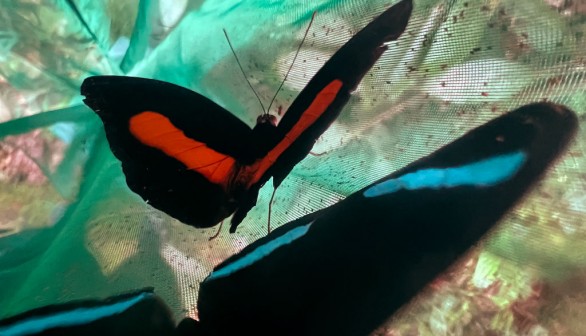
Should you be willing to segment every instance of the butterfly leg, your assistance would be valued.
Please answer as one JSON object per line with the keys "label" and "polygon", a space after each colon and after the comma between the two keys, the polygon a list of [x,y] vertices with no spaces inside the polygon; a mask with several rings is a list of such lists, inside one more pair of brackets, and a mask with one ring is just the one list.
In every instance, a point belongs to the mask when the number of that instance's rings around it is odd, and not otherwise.
{"label": "butterfly leg", "polygon": [[256,205],[258,194],[258,187],[252,187],[246,196],[240,200],[239,207],[235,212],[231,220],[231,224],[229,232],[233,234],[236,230],[239,224],[243,221],[250,209]]}
{"label": "butterfly leg", "polygon": [[270,234],[271,232],[271,218],[272,208],[272,204],[277,188],[274,188],[271,198],[269,202],[268,222],[267,229],[267,234]]}
{"label": "butterfly leg", "polygon": [[209,237],[208,241],[211,241],[219,236],[220,233],[223,225],[224,220],[223,219],[220,223],[219,227],[217,231],[213,236]]}

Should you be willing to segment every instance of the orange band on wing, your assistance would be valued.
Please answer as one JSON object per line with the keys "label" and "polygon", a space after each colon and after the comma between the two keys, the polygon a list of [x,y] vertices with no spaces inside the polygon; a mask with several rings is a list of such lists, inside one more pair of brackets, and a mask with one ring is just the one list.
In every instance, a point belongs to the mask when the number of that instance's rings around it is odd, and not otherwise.
{"label": "orange band on wing", "polygon": [[273,164],[284,151],[308,128],[325,112],[335,99],[343,84],[340,80],[336,79],[331,82],[319,92],[306,111],[304,111],[299,120],[289,132],[285,136],[262,160],[259,164],[253,178],[249,181],[248,186],[249,187],[258,182],[264,174]]}
{"label": "orange band on wing", "polygon": [[133,136],[142,143],[150,147],[159,149],[167,155],[183,163],[188,169],[196,171],[206,177],[210,182],[222,185],[226,191],[229,180],[229,176],[235,163],[235,159],[229,156],[220,153],[206,146],[206,144],[192,139],[186,136],[183,131],[175,127],[167,117],[159,113],[149,111],[145,111],[130,118],[129,125],[130,131]]}

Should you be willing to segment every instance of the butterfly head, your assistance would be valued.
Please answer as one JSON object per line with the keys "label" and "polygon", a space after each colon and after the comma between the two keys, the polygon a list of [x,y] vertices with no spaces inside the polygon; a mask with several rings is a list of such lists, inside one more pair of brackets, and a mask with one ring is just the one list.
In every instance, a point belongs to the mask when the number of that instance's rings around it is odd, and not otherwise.
{"label": "butterfly head", "polygon": [[262,113],[264,114],[259,115],[257,119],[257,126],[263,124],[267,124],[267,123],[274,127],[276,127],[277,123],[277,117],[273,115],[266,113]]}

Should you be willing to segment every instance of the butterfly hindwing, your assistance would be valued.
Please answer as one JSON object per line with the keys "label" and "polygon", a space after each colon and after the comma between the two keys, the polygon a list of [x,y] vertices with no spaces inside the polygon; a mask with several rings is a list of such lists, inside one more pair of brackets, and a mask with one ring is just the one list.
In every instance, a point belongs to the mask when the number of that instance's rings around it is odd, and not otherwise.
{"label": "butterfly hindwing", "polygon": [[213,334],[252,333],[256,335],[368,335],[476,243],[537,182],[556,158],[566,149],[577,129],[577,119],[573,112],[560,105],[540,103],[525,106],[478,127],[452,143],[355,193],[335,205],[281,226],[217,266],[200,286],[198,309],[201,327]]}
{"label": "butterfly hindwing", "polygon": [[169,83],[141,78],[114,76],[100,76],[87,78],[82,85],[82,94],[86,96],[85,103],[98,113],[102,120],[112,151],[121,162],[129,187],[154,207],[164,211],[185,223],[199,227],[213,226],[233,212],[236,206],[226,190],[231,182],[237,162],[250,162],[249,151],[250,128],[233,115],[210,100],[190,90]]}

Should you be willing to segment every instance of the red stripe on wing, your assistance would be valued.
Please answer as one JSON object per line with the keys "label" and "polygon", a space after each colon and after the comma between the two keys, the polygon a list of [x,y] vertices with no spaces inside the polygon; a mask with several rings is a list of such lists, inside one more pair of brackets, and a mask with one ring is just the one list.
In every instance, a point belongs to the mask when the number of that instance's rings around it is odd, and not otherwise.
{"label": "red stripe on wing", "polygon": [[235,164],[235,159],[229,156],[218,152],[208,147],[205,143],[197,141],[186,136],[183,131],[174,126],[170,120],[165,116],[159,113],[150,111],[145,111],[130,118],[129,125],[131,134],[144,145],[161,150],[167,155],[183,163],[188,169],[196,171],[202,175],[211,182],[220,185],[226,190]]}
{"label": "red stripe on wing", "polygon": [[285,136],[261,161],[254,165],[256,168],[254,175],[246,187],[250,187],[259,181],[265,173],[274,163],[283,152],[302,135],[304,131],[308,128],[325,112],[335,99],[343,85],[342,81],[335,79],[326,86],[317,94],[315,98],[296,124],[289,131]]}

